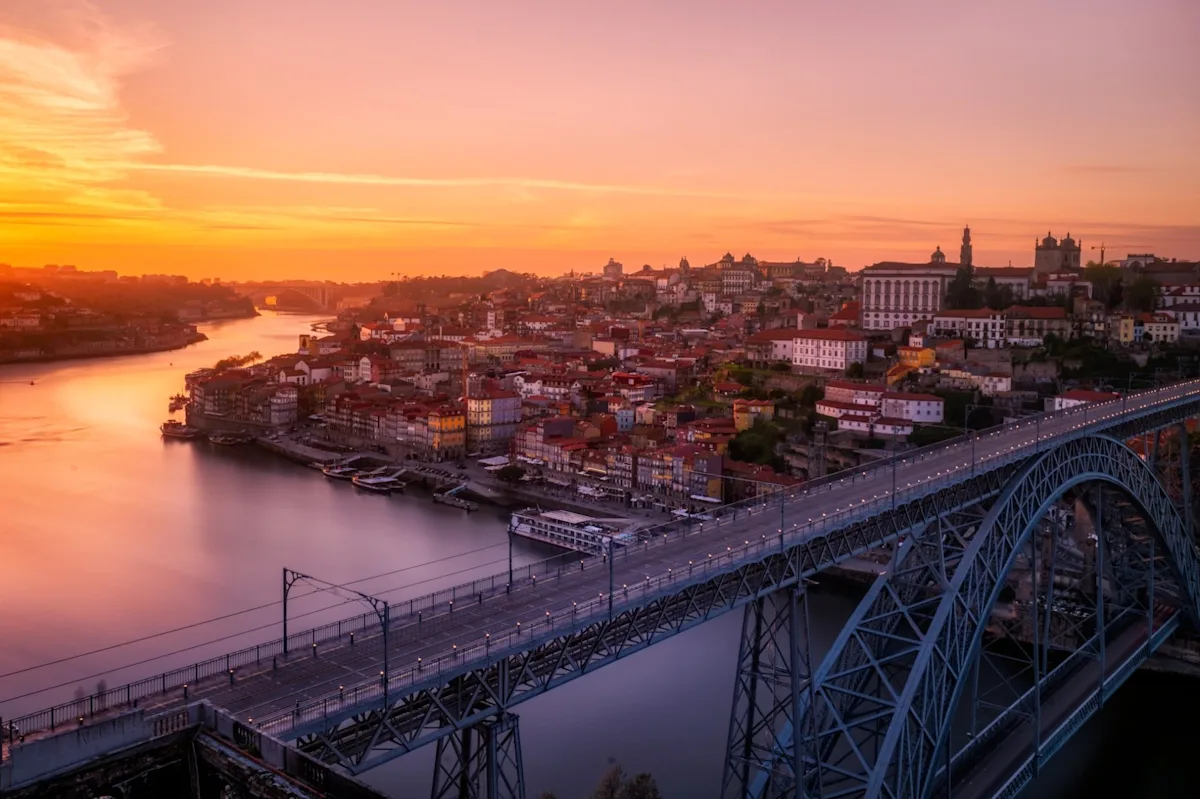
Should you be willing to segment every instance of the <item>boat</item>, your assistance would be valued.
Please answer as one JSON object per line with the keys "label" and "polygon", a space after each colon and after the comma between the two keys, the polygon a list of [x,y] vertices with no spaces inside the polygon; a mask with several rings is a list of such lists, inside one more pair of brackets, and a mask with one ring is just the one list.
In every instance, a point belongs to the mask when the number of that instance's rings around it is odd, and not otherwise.
{"label": "boat", "polygon": [[392,474],[377,474],[373,475],[361,474],[356,475],[351,479],[354,485],[359,488],[378,493],[388,493],[395,491],[403,490],[405,483],[399,479],[396,472]]}
{"label": "boat", "polygon": [[360,474],[359,470],[349,466],[330,466],[322,469],[325,476],[332,479],[351,480]]}
{"label": "boat", "polygon": [[224,434],[210,434],[208,437],[209,441],[215,444],[227,446],[242,444],[247,443],[248,439],[246,437],[236,434],[222,433]]}
{"label": "boat", "polygon": [[163,436],[169,438],[184,439],[188,440],[197,438],[201,435],[201,431],[197,429],[175,420],[168,420],[161,425],[160,429]]}
{"label": "boat", "polygon": [[176,395],[170,398],[169,411],[173,413],[182,409],[187,405],[188,397],[180,394],[181,395]]}

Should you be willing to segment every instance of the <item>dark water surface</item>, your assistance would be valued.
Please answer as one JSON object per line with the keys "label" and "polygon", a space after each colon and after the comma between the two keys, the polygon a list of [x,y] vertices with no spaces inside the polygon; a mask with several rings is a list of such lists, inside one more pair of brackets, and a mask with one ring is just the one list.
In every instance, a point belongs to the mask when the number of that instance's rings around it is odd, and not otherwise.
{"label": "dark water surface", "polygon": [[[507,553],[504,517],[489,508],[471,515],[431,503],[425,495],[373,497],[252,448],[220,448],[204,442],[163,441],[158,434],[169,396],[181,390],[183,374],[232,354],[289,352],[315,318],[269,315],[205,326],[210,340],[182,351],[112,359],[0,368],[0,675],[0,712],[6,719],[68,699],[80,686],[90,692],[101,678],[110,686],[278,636],[283,565],[339,584],[389,572],[354,587],[395,601],[504,569]],[[717,797],[741,617],[730,614],[528,702],[519,708],[530,796],[553,788],[561,799],[584,797],[610,762],[618,761],[631,771],[652,771],[667,799]],[[1028,796],[1193,796],[1188,750],[1196,752],[1197,683],[1139,676],[1060,754]],[[428,747],[367,773],[367,781],[398,796],[427,796],[434,748]],[[292,630],[366,610],[325,591],[291,602]],[[831,592],[816,597],[811,618],[817,645],[826,648],[853,608],[856,598]],[[45,662],[262,605],[260,610],[34,671],[10,674]],[[518,563],[547,557],[552,551],[519,541]],[[101,672],[184,648],[174,655],[108,673]]]}

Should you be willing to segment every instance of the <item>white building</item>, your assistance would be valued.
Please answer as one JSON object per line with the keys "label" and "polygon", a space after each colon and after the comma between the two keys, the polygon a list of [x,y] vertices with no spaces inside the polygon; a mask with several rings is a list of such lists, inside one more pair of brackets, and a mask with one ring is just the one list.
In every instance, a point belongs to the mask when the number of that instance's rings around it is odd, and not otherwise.
{"label": "white building", "polygon": [[883,417],[921,423],[937,424],[943,422],[944,402],[942,398],[934,395],[917,393],[897,392],[888,392],[883,395],[881,411]]}
{"label": "white building", "polygon": [[1193,302],[1178,303],[1168,306],[1162,313],[1174,318],[1178,324],[1180,332],[1200,330],[1200,302]]}
{"label": "white building", "polygon": [[989,349],[1003,346],[1006,336],[1006,321],[1004,312],[986,309],[964,309],[940,312],[933,317],[929,327],[930,331],[938,336],[970,339]]}
{"label": "white building", "polygon": [[887,330],[908,326],[917,321],[930,319],[943,308],[946,289],[955,276],[957,265],[947,264],[939,248],[929,264],[915,264],[892,262],[877,263],[862,270],[861,305],[862,320],[861,327],[867,330]]}
{"label": "white building", "polygon": [[792,363],[803,368],[833,371],[844,371],[853,363],[864,363],[867,359],[867,342],[861,334],[842,329],[798,330],[794,339]]}

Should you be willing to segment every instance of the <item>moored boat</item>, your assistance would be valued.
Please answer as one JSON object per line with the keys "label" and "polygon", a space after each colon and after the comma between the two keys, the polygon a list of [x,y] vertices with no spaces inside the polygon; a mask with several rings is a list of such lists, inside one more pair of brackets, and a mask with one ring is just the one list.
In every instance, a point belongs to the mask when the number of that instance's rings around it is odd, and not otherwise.
{"label": "moored boat", "polygon": [[163,436],[168,438],[185,439],[195,439],[201,435],[201,431],[197,429],[175,420],[168,420],[161,425],[160,430]]}
{"label": "moored boat", "polygon": [[359,470],[349,466],[329,466],[322,470],[326,477],[333,479],[346,480],[351,480],[360,474]]}
{"label": "moored boat", "polygon": [[352,481],[355,486],[362,489],[378,493],[388,493],[404,489],[404,483],[394,474],[378,474],[372,475],[360,474],[353,477]]}
{"label": "moored boat", "polygon": [[227,446],[249,443],[246,437],[236,434],[223,433],[221,434],[210,434],[208,437],[209,441],[215,444]]}

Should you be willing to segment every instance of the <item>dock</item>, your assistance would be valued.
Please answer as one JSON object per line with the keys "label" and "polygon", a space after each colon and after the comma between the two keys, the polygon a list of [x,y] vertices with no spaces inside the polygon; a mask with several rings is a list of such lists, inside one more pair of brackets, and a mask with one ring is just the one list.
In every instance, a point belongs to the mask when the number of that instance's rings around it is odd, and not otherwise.
{"label": "dock", "polygon": [[445,504],[471,512],[479,509],[479,504],[475,502],[463,499],[448,493],[434,493],[433,498],[434,502]]}
{"label": "dock", "polygon": [[479,509],[479,504],[475,502],[463,499],[456,494],[466,488],[466,483],[462,483],[457,486],[447,491],[433,494],[433,501],[460,508],[469,512],[472,512]]}

